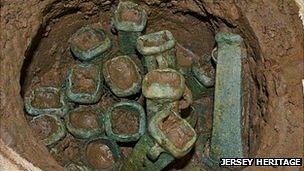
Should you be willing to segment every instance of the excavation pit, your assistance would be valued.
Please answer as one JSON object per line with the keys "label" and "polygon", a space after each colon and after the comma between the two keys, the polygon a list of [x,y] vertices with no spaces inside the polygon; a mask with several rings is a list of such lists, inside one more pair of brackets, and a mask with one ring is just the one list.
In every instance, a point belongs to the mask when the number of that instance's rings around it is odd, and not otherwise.
{"label": "excavation pit", "polygon": [[[242,35],[247,49],[247,57],[244,62],[243,69],[244,77],[244,109],[245,139],[249,142],[247,149],[249,156],[271,157],[280,155],[294,157],[301,157],[300,152],[302,141],[294,141],[299,137],[303,137],[302,129],[303,111],[300,80],[303,72],[303,66],[301,62],[303,58],[303,35],[302,26],[297,14],[298,9],[293,2],[280,2],[276,4],[268,1],[258,5],[247,4],[246,2],[239,4],[223,2],[222,3],[192,2],[177,4],[172,1],[160,3],[154,2],[139,2],[148,10],[149,20],[145,33],[150,33],[166,29],[172,32],[178,43],[199,56],[210,54],[215,46],[214,35],[219,31],[229,31]],[[60,158],[56,161],[41,141],[37,141],[29,127],[23,105],[23,98],[27,92],[38,86],[51,86],[60,87],[70,66],[77,63],[68,49],[68,39],[80,28],[88,24],[100,26],[105,30],[114,43],[113,50],[118,49],[116,36],[111,33],[109,21],[113,13],[112,7],[117,6],[117,2],[109,3],[81,2],[56,2],[42,1],[35,4],[30,1],[23,4],[3,4],[3,28],[8,34],[4,35],[5,45],[2,52],[7,56],[1,59],[1,79],[0,84],[3,91],[1,95],[1,138],[6,146],[10,147],[37,167],[47,170],[51,169],[62,170]],[[206,101],[211,101],[210,106],[206,106],[208,125],[212,122],[212,93],[207,92],[199,104]],[[31,9],[33,14],[30,18],[22,9]],[[202,133],[209,132],[198,127],[196,131]],[[201,164],[200,157],[193,160]],[[196,151],[196,156],[201,156],[202,152]],[[20,35],[13,38],[9,35]],[[16,18],[12,13],[19,14]],[[210,135],[205,134],[210,141]],[[175,166],[183,168],[188,164],[181,166]],[[267,6],[267,10],[260,8]],[[197,124],[202,125],[205,121]],[[283,141],[280,137],[285,137]],[[209,91],[213,91],[212,87]]]}

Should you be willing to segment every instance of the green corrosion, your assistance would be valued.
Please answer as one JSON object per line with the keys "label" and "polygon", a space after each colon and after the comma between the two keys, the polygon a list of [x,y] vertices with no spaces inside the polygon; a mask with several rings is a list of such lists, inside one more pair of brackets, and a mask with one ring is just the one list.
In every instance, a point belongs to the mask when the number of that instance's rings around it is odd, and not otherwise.
{"label": "green corrosion", "polygon": [[132,54],[136,54],[136,44],[138,37],[142,35],[142,33],[140,32],[122,31],[118,31],[118,37],[119,49],[122,54],[126,54],[127,55]]}
{"label": "green corrosion", "polygon": [[48,117],[53,120],[54,120],[58,128],[56,132],[54,132],[47,137],[47,138],[42,140],[43,143],[47,146],[51,145],[57,142],[61,139],[66,135],[66,131],[65,124],[61,121],[60,117],[56,115],[46,114],[41,114],[43,115],[35,116],[32,120],[32,121],[36,120],[36,119]]}
{"label": "green corrosion", "polygon": [[195,64],[193,66],[192,64],[191,70],[185,74],[186,81],[187,85],[192,92],[194,101],[195,100],[200,99],[207,90],[209,88],[214,86],[214,79],[208,76],[206,72],[202,70],[202,69],[199,65]]}
{"label": "green corrosion", "polygon": [[210,156],[212,161],[218,163],[220,158],[240,158],[245,157],[243,147],[242,131],[243,127],[242,122],[243,103],[242,98],[243,94],[242,85],[242,59],[245,55],[242,51],[241,45],[243,40],[239,35],[228,33],[221,33],[216,34],[217,49],[218,49],[217,63],[214,107],[213,120],[212,135]]}
{"label": "green corrosion", "polygon": [[159,68],[163,69],[164,68],[169,68],[176,69],[177,67],[177,63],[175,53],[175,47],[176,41],[171,32],[167,30],[157,32],[141,36],[137,39],[137,49],[144,57],[144,64],[147,69],[148,72]]}
{"label": "green corrosion", "polygon": [[[197,137],[196,133],[192,126],[184,119],[183,119],[176,113],[167,108],[159,112],[154,116],[152,118],[149,124],[149,125],[148,129],[151,136],[158,143],[150,150],[149,155],[151,159],[157,159],[159,155],[163,152],[167,152],[171,154],[176,158],[180,158],[184,156],[188,153],[189,153],[193,146],[196,141]],[[170,115],[175,115],[174,117],[176,118],[176,122],[180,128],[181,129],[186,132],[190,133],[191,132],[192,137],[190,137],[183,147],[177,147],[167,136],[160,128],[161,123],[163,123],[169,116]],[[179,137],[182,138],[184,137]]]}
{"label": "green corrosion", "polygon": [[[103,82],[104,81],[102,73],[99,65],[86,63],[81,63],[70,68],[68,72],[68,74],[64,82],[64,88],[66,97],[71,101],[74,102],[82,104],[92,104],[97,103],[100,99],[102,94]],[[73,93],[72,88],[75,83],[73,83],[72,78],[76,71],[77,67],[85,69],[92,69],[96,68],[98,72],[94,79],[95,81],[96,87],[95,91],[91,93],[83,92],[74,92]]]}
{"label": "green corrosion", "polygon": [[[114,94],[118,97],[125,97],[137,94],[140,92],[141,88],[142,76],[140,73],[140,69],[131,57],[124,55],[126,56],[118,56],[113,58],[106,61],[103,67],[103,73],[105,81],[108,86]],[[133,64],[134,69],[134,73],[135,72],[138,79],[137,80],[137,81],[132,84],[132,86],[127,89],[123,89],[118,86],[120,85],[115,84],[114,78],[111,78],[110,71],[109,70],[111,63],[121,59],[124,59],[129,61],[132,66]],[[129,69],[131,69],[130,67]]]}
{"label": "green corrosion", "polygon": [[75,137],[81,139],[86,139],[106,134],[104,132],[104,123],[102,122],[99,123],[99,127],[95,128],[78,128],[74,126],[71,122],[71,118],[70,120],[72,114],[83,114],[81,113],[76,113],[79,112],[94,112],[99,119],[98,121],[103,119],[104,114],[102,112],[98,107],[92,106],[80,106],[80,107],[70,110],[64,118],[66,125],[68,131]]}
{"label": "green corrosion", "polygon": [[[120,149],[117,143],[112,139],[103,135],[102,136],[94,137],[89,139],[85,144],[84,150],[83,153],[86,154],[86,151],[89,144],[94,142],[98,142],[107,146],[110,150],[113,156],[115,163],[110,167],[105,169],[108,171],[116,171],[121,170],[122,162],[122,154]],[[98,170],[94,168],[94,167],[90,165],[88,161],[84,160],[87,165],[89,166],[88,169],[96,170]],[[87,157],[85,154],[85,160]]]}
{"label": "green corrosion", "polygon": [[[112,44],[110,39],[107,35],[104,30],[96,28],[90,27],[91,26],[87,26],[80,28],[76,33],[72,35],[71,39],[69,41],[70,45],[70,49],[73,55],[79,59],[80,60],[86,62],[90,62],[97,59],[98,58],[102,58],[106,56],[108,54],[112,47]],[[89,32],[101,38],[102,40],[97,43],[92,47],[89,49],[81,49],[76,43],[72,41],[75,37],[79,36],[82,34],[87,33],[85,32]]]}
{"label": "green corrosion", "polygon": [[[143,95],[147,98],[146,102],[147,106],[147,116],[148,120],[158,112],[162,110],[164,107],[171,106],[172,106],[173,109],[175,103],[180,100],[184,93],[186,88],[185,81],[184,77],[177,71],[173,69],[168,68],[164,69],[158,69],[150,71],[143,79],[142,86],[142,91]],[[171,83],[165,83],[151,82],[150,79],[154,76],[152,75],[156,75],[156,77],[160,77],[164,74],[171,74],[176,76],[179,80],[179,84],[176,88],[169,84]]]}
{"label": "green corrosion", "polygon": [[155,146],[155,143],[151,137],[147,134],[146,134],[141,137],[141,138],[136,145],[132,153],[123,163],[121,170],[124,171],[130,171],[134,170],[139,171],[160,171],[162,170],[172,162],[173,162],[174,158],[173,156],[167,153],[161,153],[157,159],[158,160],[151,160],[148,156],[148,154],[152,147]]}
{"label": "green corrosion", "polygon": [[[147,20],[147,15],[144,9],[136,3],[126,1],[124,2],[120,2],[114,14],[113,20],[113,24],[115,28],[118,32],[118,37],[119,49],[121,53],[125,55],[136,54],[136,43],[137,39],[142,33],[142,32],[145,28]],[[134,21],[136,16],[128,16],[132,18],[125,18],[122,16],[124,12],[129,12],[131,13],[136,12],[138,15],[138,21]]]}
{"label": "green corrosion", "polygon": [[[105,125],[106,131],[107,136],[114,140],[118,141],[119,142],[133,142],[138,140],[142,135],[146,133],[146,115],[144,109],[139,103],[131,101],[127,101],[125,102],[121,102],[113,104],[111,107],[109,107],[104,118]],[[118,108],[122,108],[131,111],[135,111],[132,113],[136,113],[139,121],[139,128],[137,132],[132,134],[120,134],[114,133],[113,129],[112,117],[113,111]]]}
{"label": "green corrosion", "polygon": [[[25,108],[26,112],[30,115],[35,116],[48,113],[50,114],[54,114],[60,116],[64,116],[68,111],[70,106],[68,105],[64,95],[61,89],[60,88],[50,87],[38,87],[40,88],[36,88],[30,92],[30,93],[25,96]],[[59,107],[49,108],[39,108],[32,105],[33,100],[34,100],[36,95],[40,93],[45,93],[59,95],[60,102],[60,106]]]}

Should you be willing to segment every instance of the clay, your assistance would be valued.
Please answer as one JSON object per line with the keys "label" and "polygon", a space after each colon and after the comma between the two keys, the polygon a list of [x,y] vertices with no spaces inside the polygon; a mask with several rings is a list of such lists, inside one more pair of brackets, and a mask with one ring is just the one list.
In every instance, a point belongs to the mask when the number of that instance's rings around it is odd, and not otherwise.
{"label": "clay", "polygon": [[76,164],[80,164],[83,163],[82,152],[83,151],[82,149],[84,146],[84,141],[74,138],[73,136],[68,134],[65,138],[58,142],[55,146],[50,148],[49,150],[52,155],[60,165],[64,166],[72,162]]}
{"label": "clay", "polygon": [[135,23],[139,23],[140,21],[140,14],[137,10],[131,9],[127,9],[129,10],[123,10],[121,16],[121,20],[124,21],[130,21]]}
{"label": "clay", "polygon": [[59,108],[61,104],[60,103],[60,95],[59,93],[53,94],[55,93],[43,92],[37,92],[32,102],[32,106],[38,108]]}
{"label": "clay", "polygon": [[38,118],[33,120],[29,122],[29,125],[34,133],[38,139],[43,140],[47,138],[53,133],[54,133],[58,130],[58,126],[53,118],[49,117],[40,117]]}
{"label": "clay", "polygon": [[182,149],[186,144],[186,143],[190,141],[194,135],[193,132],[189,131],[190,130],[183,129],[183,126],[179,125],[179,123],[176,116],[172,114],[171,114],[166,118],[164,119],[162,123],[159,124],[159,128],[165,133],[167,137],[177,148]]}
{"label": "clay", "polygon": [[157,83],[161,85],[166,85],[175,88],[179,88],[180,86],[180,76],[175,73],[166,72],[162,72],[161,74],[156,73],[158,72],[153,72],[152,74],[151,72],[147,82],[151,84],[153,83]]}
{"label": "clay", "polygon": [[100,142],[93,142],[89,144],[86,150],[86,156],[89,163],[91,165],[95,168],[98,169],[104,169],[108,168],[114,164],[115,163],[113,155],[111,151],[107,145],[99,143]]}
{"label": "clay", "polygon": [[98,44],[103,41],[102,36],[94,34],[95,33],[87,31],[83,33],[77,36],[76,36],[72,39],[73,43],[74,44],[78,46],[81,50],[88,50],[92,48]]}
{"label": "clay", "polygon": [[70,116],[70,120],[73,126],[77,128],[90,129],[98,128],[99,126],[99,122],[100,122],[99,118],[95,112],[91,109],[87,108],[87,110],[80,111],[76,111],[76,112],[71,114]]}
{"label": "clay", "polygon": [[136,69],[132,63],[128,60],[123,58],[118,58],[118,60],[111,61],[107,66],[108,66],[109,75],[115,84],[115,85],[121,89],[126,90],[132,87],[134,83],[138,82],[139,80]]}
{"label": "clay", "polygon": [[73,87],[72,85],[72,92],[79,93],[77,92],[88,93],[92,93],[96,91],[97,87],[97,82],[96,84],[97,78],[95,77],[99,75],[97,69],[95,68],[88,68],[78,67],[76,68],[75,69],[73,73],[72,80]]}
{"label": "clay", "polygon": [[127,134],[125,135],[137,133],[139,128],[139,119],[136,112],[132,111],[122,108],[117,108],[113,110],[112,117],[111,116],[112,129],[115,134]]}

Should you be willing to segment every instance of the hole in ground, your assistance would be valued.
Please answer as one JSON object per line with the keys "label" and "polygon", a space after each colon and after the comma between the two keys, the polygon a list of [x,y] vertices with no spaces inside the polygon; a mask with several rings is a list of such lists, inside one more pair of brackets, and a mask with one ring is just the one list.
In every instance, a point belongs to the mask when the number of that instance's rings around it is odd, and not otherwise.
{"label": "hole in ground", "polygon": [[[63,81],[67,73],[69,67],[79,62],[73,58],[68,47],[68,38],[80,28],[88,24],[92,24],[100,26],[106,31],[114,44],[113,49],[114,53],[118,49],[117,40],[117,36],[111,32],[110,20],[114,10],[104,11],[105,10],[88,15],[84,12],[78,11],[74,11],[55,19],[51,19],[46,26],[41,28],[36,37],[29,48],[22,71],[24,73],[21,78],[22,92],[22,96],[35,87],[48,86],[61,87]],[[182,12],[173,13],[171,9],[149,6],[149,15],[147,27],[145,33],[150,33],[166,29],[171,31],[179,44],[190,50],[195,54],[200,57],[206,54],[210,54],[215,45],[214,34],[220,28],[214,28],[211,23],[221,22],[211,17],[198,17],[196,13],[180,13]],[[77,163],[82,163],[81,153],[81,149],[84,145],[85,141],[76,139],[68,134],[64,139],[57,144],[49,148],[50,152],[60,165],[64,166],[72,162]],[[196,131],[209,142],[212,124],[213,100],[213,93],[214,89],[210,88],[201,99],[195,103],[204,107],[204,116],[197,122]],[[172,165],[166,169],[179,168],[184,168],[190,163],[194,165],[201,164],[202,151],[195,150],[186,157],[187,161],[182,164]],[[249,64],[244,64],[244,68],[245,75],[256,74],[251,72]],[[253,135],[257,134],[255,126],[259,126],[260,119],[258,118],[255,124],[251,126],[254,132]],[[249,49],[248,53],[250,57],[254,57],[254,52],[250,47],[248,42],[245,42]],[[254,87],[244,87],[248,91],[256,88]],[[110,103],[114,100],[107,97]],[[234,28],[230,28],[226,26],[226,29],[234,30]],[[248,143],[256,146],[258,143]],[[218,25],[225,25],[224,23],[218,23]],[[247,80],[246,85],[252,80]],[[249,141],[248,134],[245,138]],[[246,116],[247,122],[249,116]]]}

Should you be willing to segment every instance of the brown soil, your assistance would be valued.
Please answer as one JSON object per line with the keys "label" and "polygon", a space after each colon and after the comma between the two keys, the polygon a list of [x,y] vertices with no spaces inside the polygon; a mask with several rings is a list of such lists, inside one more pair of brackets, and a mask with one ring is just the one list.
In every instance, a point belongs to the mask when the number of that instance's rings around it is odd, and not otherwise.
{"label": "brown soil", "polygon": [[97,105],[100,107],[103,112],[106,112],[109,107],[115,103],[119,102],[119,98],[118,100],[116,97],[115,98],[113,94],[110,93],[112,92],[105,92],[101,97],[101,99]]}
{"label": "brown soil", "polygon": [[52,155],[60,165],[64,166],[70,163],[81,164],[83,163],[83,156],[82,152],[84,147],[85,142],[82,140],[77,139],[72,136],[73,135],[68,134],[68,135],[56,144],[55,145],[54,147],[49,148],[49,150]]}
{"label": "brown soil", "polygon": [[86,156],[89,163],[91,165],[95,168],[98,169],[104,169],[108,168],[114,164],[115,162],[113,155],[111,151],[107,145],[99,143],[100,142],[93,142],[89,144],[86,150]]}
{"label": "brown soil", "polygon": [[134,83],[138,83],[139,82],[139,78],[138,73],[133,63],[127,59],[123,58],[119,58],[118,60],[112,60],[107,64],[109,74],[114,83],[117,87],[121,89],[126,90],[132,87]]}
{"label": "brown soil", "polygon": [[[207,61],[204,61],[201,57],[201,59],[198,63],[198,65],[201,71],[209,77],[214,78],[215,78],[215,71],[216,73],[214,66],[212,66],[212,64],[211,59],[207,60],[208,59],[204,59]],[[206,55],[205,58],[207,58]]]}
{"label": "brown soil", "polygon": [[32,106],[36,108],[42,108],[40,109],[51,108],[59,108],[61,106],[60,99],[60,95],[59,93],[55,93],[43,92],[37,92],[34,97],[34,98],[32,102]]}
{"label": "brown soil", "polygon": [[47,138],[53,133],[54,133],[59,129],[57,124],[55,120],[53,118],[46,116],[44,117],[40,117],[29,122],[29,124],[32,130],[38,139],[43,140]]}
{"label": "brown soil", "polygon": [[70,120],[73,126],[77,128],[90,129],[94,129],[99,127],[99,122],[100,122],[99,118],[95,112],[91,109],[90,108],[86,108],[86,110],[72,112],[70,116]]}
{"label": "brown soil", "polygon": [[111,116],[112,129],[115,134],[125,134],[125,135],[137,133],[139,128],[139,122],[138,113],[122,108],[117,108],[113,110],[112,117]]}
{"label": "brown soil", "polygon": [[133,150],[134,147],[129,147],[121,146],[120,149],[122,154],[124,158],[127,158],[132,154]]}
{"label": "brown soil", "polygon": [[[187,49],[188,49],[198,56],[201,56],[206,53],[210,54],[215,44],[214,34],[208,23],[202,21],[194,15],[184,15],[178,12],[173,14],[171,12],[161,11],[153,8],[149,8],[151,13],[150,17],[148,18],[148,22],[147,33],[151,33],[160,31],[165,30],[169,30],[173,35],[177,42]],[[180,2],[181,5],[184,2]],[[176,8],[172,11],[177,10]]]}
{"label": "brown soil", "polygon": [[139,23],[140,21],[140,14],[138,10],[130,9],[126,10],[123,10],[121,16],[121,20],[124,21],[131,21],[129,22]]}
{"label": "brown soil", "polygon": [[189,68],[192,66],[194,60],[198,58],[195,54],[187,49],[178,44],[176,46],[176,56],[177,64],[182,67]]}
{"label": "brown soil", "polygon": [[195,128],[195,130],[198,136],[198,138],[195,145],[196,149],[192,159],[191,160],[192,164],[198,165],[200,164],[204,156],[204,152],[205,154],[208,149],[205,147],[208,147],[208,142],[211,138],[212,125],[213,113],[213,108],[214,98],[213,100],[214,94],[214,90],[211,89],[211,90],[206,93],[201,99],[194,102],[192,106],[198,107],[202,107],[203,111],[198,113],[198,117],[197,124]]}
{"label": "brown soil", "polygon": [[160,35],[158,35],[150,39],[145,39],[144,44],[145,47],[149,47],[160,46],[162,45],[169,40],[168,36],[167,36],[166,32]]}
{"label": "brown soil", "polygon": [[180,76],[175,73],[167,72],[150,72],[152,73],[149,73],[148,81],[147,79],[148,84],[157,83],[161,85],[169,85],[171,87],[175,88],[179,88],[180,86]]}
{"label": "brown soil", "polygon": [[159,124],[159,128],[165,133],[167,137],[177,148],[181,149],[185,147],[186,143],[190,141],[193,137],[194,136],[193,132],[187,129],[183,129],[185,128],[179,124],[182,122],[179,122],[177,117],[175,115],[171,114],[166,118],[164,119],[162,123]]}
{"label": "brown soil", "polygon": [[72,77],[72,92],[77,93],[81,92],[84,93],[92,93],[96,91],[97,87],[97,78],[95,78],[99,76],[97,68],[89,68],[79,67],[75,67]]}
{"label": "brown soil", "polygon": [[84,51],[89,50],[95,46],[101,43],[103,40],[102,36],[92,31],[86,31],[74,37],[73,36],[72,43],[74,44],[79,48]]}

